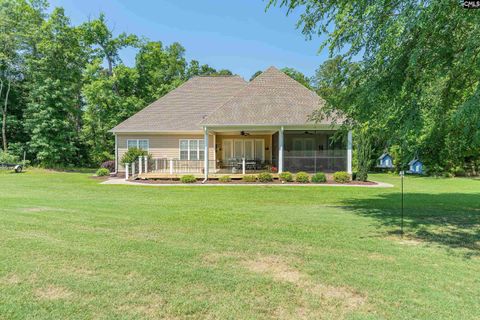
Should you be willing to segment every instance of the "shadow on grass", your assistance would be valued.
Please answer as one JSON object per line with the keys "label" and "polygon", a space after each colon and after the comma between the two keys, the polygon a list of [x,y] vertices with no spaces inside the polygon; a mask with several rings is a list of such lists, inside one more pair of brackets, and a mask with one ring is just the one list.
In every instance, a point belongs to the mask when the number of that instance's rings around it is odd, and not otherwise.
{"label": "shadow on grass", "polygon": [[[480,194],[458,193],[425,194],[411,193],[405,193],[404,198],[404,230],[407,237],[428,243],[438,244],[452,248],[468,249],[465,257],[480,256]],[[344,201],[344,208],[357,214],[374,218],[383,226],[396,229],[387,233],[400,235],[401,193],[388,193],[375,198],[363,199],[349,199]]]}

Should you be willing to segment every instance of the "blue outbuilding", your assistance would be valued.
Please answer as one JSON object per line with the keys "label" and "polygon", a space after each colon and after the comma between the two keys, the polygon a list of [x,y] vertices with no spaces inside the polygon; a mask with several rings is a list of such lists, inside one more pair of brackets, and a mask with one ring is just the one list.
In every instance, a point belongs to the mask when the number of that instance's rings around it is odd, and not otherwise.
{"label": "blue outbuilding", "polygon": [[413,160],[409,162],[409,169],[408,173],[415,174],[423,174],[423,163],[419,160],[417,159],[413,159]]}
{"label": "blue outbuilding", "polygon": [[383,153],[378,159],[379,162],[378,163],[377,167],[381,168],[385,168],[388,169],[393,168],[393,158],[387,153]]}

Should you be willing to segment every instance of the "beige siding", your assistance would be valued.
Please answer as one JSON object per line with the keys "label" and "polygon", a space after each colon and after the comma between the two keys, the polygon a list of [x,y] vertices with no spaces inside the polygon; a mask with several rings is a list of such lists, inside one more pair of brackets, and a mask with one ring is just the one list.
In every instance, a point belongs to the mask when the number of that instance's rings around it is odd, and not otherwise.
{"label": "beige siding", "polygon": [[[124,169],[120,162],[120,160],[127,150],[127,140],[132,139],[149,139],[149,153],[155,158],[163,158],[176,159],[180,157],[179,144],[179,139],[202,139],[205,137],[201,134],[199,135],[191,134],[118,134],[118,159],[119,171],[123,173]],[[214,160],[214,139],[213,135],[209,135],[209,159]]]}

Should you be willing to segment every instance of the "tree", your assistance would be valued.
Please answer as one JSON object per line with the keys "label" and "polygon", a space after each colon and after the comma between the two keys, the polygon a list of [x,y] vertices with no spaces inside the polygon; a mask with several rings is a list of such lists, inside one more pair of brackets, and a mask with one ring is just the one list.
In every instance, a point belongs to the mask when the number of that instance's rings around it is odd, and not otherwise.
{"label": "tree", "polygon": [[[82,94],[85,100],[86,105],[83,117],[82,138],[89,150],[90,162],[98,164],[113,157],[114,147],[114,142],[113,135],[107,132],[119,123],[140,110],[144,105],[144,101],[137,97],[137,86],[139,76],[136,69],[127,67],[123,65],[116,66],[113,70],[113,76],[109,76],[109,71],[103,68],[99,59],[95,59],[93,63],[87,66],[84,78],[85,83],[82,90]],[[117,88],[116,92],[112,92],[112,87]]]}
{"label": "tree", "polygon": [[78,29],[71,27],[68,19],[65,15],[63,9],[56,8],[52,13],[50,17],[41,27],[40,39],[36,47],[36,54],[29,58],[30,78],[30,84],[27,109],[25,113],[25,125],[30,135],[29,145],[41,165],[52,166],[80,163],[79,152],[78,128],[81,109],[81,100],[82,72],[86,63],[86,50],[81,44],[80,37]]}
{"label": "tree", "polygon": [[262,72],[263,71],[259,70],[257,71],[250,77],[249,81],[250,81],[254,80],[257,76],[261,74]]}
{"label": "tree", "polygon": [[174,43],[170,46],[164,48],[160,41],[154,42],[147,42],[142,45],[136,57],[136,68],[139,74],[139,80],[138,84],[140,97],[148,104],[154,101],[180,85],[184,81],[184,77],[186,68],[186,61],[184,57],[185,50],[179,43]]}
{"label": "tree", "polygon": [[[19,99],[20,94],[17,92],[13,92],[21,87],[20,82],[23,82],[24,74],[24,57],[31,52],[31,39],[33,39],[35,34],[35,28],[38,24],[45,6],[42,1],[32,1],[31,5],[24,1],[4,1],[0,2],[0,104],[0,109],[2,117],[1,136],[3,150],[7,153],[8,145],[8,136],[14,136],[15,123],[19,115],[19,104],[15,104]],[[11,131],[7,133],[7,122]]]}
{"label": "tree", "polygon": [[125,33],[121,33],[118,37],[114,37],[112,31],[108,28],[106,19],[104,14],[102,12],[97,19],[84,23],[81,27],[83,36],[86,43],[88,45],[98,46],[95,51],[97,58],[106,59],[108,67],[108,71],[109,75],[112,75],[114,66],[121,61],[119,55],[119,51],[124,48],[132,46],[137,46],[139,41],[137,36],[133,35],[129,35]]}
{"label": "tree", "polygon": [[[344,87],[329,104],[328,112],[341,112],[351,120],[348,124],[359,128],[367,124],[374,140],[371,144],[379,148],[394,145],[402,146],[400,153],[407,159],[417,155],[429,166],[439,165],[445,168],[464,163],[469,158],[480,158],[480,147],[475,139],[467,142],[477,151],[472,155],[463,147],[455,151],[455,156],[451,151],[451,145],[462,144],[458,128],[468,124],[467,118],[461,116],[463,110],[478,90],[480,71],[480,38],[477,31],[480,20],[480,16],[471,10],[465,10],[455,1],[420,1],[410,0],[395,2],[380,2],[361,0],[353,2],[344,0],[327,2],[286,0],[279,1],[271,0],[269,5],[287,6],[289,12],[296,10],[303,11],[297,24],[307,38],[320,34],[327,35],[320,47],[328,49],[331,57],[338,53],[344,66],[338,65],[339,74],[331,78]],[[474,121],[467,126],[472,129],[467,136],[471,140],[478,128]]]}
{"label": "tree", "polygon": [[306,87],[306,88],[311,89],[311,80],[302,73],[299,71],[293,68],[285,67],[280,70],[292,78]]}

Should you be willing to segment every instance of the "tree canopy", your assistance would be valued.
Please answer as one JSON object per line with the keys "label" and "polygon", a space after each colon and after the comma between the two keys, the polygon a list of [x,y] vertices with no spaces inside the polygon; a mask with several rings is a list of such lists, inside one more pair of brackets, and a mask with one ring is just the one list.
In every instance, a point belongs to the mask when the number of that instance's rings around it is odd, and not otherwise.
{"label": "tree canopy", "polygon": [[[96,165],[113,157],[114,149],[114,137],[108,130],[175,88],[191,77],[203,75],[232,75],[231,71],[224,69],[217,70],[206,64],[201,64],[196,60],[186,61],[184,46],[175,42],[166,46],[160,41],[153,41],[137,35],[122,33],[116,34],[109,28],[106,16],[102,14],[77,26],[73,26],[61,7],[47,14],[48,3],[43,0],[0,0],[0,108],[2,119],[2,134],[0,138],[2,149],[20,157],[26,150],[29,160],[45,166]],[[122,49],[128,47],[138,49],[134,66],[126,66],[122,60]]]}
{"label": "tree canopy", "polygon": [[327,35],[319,47],[330,52],[331,59],[325,62],[317,71],[314,81],[315,88],[328,102],[327,112],[319,112],[319,117],[340,112],[350,120],[344,126],[368,132],[375,152],[371,155],[378,156],[385,148],[398,150],[404,164],[414,157],[420,157],[432,171],[441,171],[459,166],[478,163],[480,156],[480,89],[479,85],[480,65],[480,15],[474,10],[467,10],[456,0],[428,1],[411,0],[388,2],[359,0],[355,1],[271,0],[268,4],[286,7],[288,13],[294,10],[301,13],[297,26],[309,40],[318,35]]}

